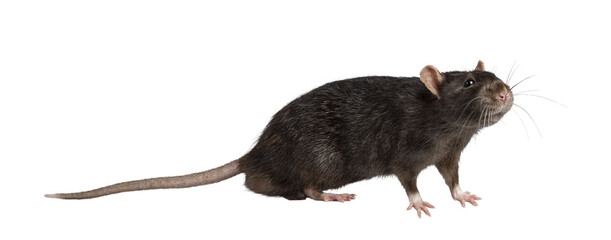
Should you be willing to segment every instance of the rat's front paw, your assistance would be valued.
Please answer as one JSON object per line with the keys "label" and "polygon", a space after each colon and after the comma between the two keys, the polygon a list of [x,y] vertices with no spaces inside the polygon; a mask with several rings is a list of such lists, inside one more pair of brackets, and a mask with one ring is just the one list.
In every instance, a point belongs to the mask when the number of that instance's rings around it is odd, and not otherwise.
{"label": "rat's front paw", "polygon": [[431,204],[427,202],[421,201],[417,202],[411,203],[410,204],[407,209],[408,210],[415,209],[417,212],[418,217],[421,218],[421,212],[423,212],[430,217],[431,216],[429,211],[428,208],[433,208],[435,207]]}
{"label": "rat's front paw", "polygon": [[476,200],[481,200],[481,198],[467,191],[467,192],[458,191],[454,191],[452,195],[454,199],[460,202],[463,208],[467,205],[464,203],[468,202],[472,204],[474,206],[478,206]]}

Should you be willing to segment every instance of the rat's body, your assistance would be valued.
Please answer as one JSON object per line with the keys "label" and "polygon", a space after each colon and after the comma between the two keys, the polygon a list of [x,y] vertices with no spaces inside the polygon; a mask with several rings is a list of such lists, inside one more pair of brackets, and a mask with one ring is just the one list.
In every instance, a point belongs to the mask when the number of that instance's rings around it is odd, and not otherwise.
{"label": "rat's body", "polygon": [[462,151],[473,135],[483,127],[495,124],[512,106],[512,95],[508,87],[491,73],[484,71],[483,63],[479,62],[475,71],[439,73],[433,66],[424,67],[419,78],[367,77],[344,80],[328,83],[305,94],[288,104],[277,113],[266,127],[253,149],[243,157],[216,169],[184,176],[149,179],[116,184],[103,188],[81,193],[46,195],[52,197],[72,199],[89,198],[126,191],[162,188],[191,187],[220,181],[243,172],[246,176],[245,185],[254,192],[270,196],[280,196],[290,199],[304,199],[308,197],[316,200],[335,201],[348,201],[354,199],[354,194],[330,194],[322,191],[338,188],[357,181],[385,175],[396,175],[406,190],[410,201],[410,207],[429,214],[427,207],[433,207],[420,198],[416,184],[417,177],[421,170],[431,165],[436,165],[451,190],[453,197],[464,205],[465,201],[476,205],[477,196],[461,191],[458,182],[458,162]]}
{"label": "rat's body", "polygon": [[267,195],[280,196],[287,196],[303,195],[304,189],[311,187],[320,190],[339,188],[350,183],[382,175],[415,176],[426,167],[441,161],[443,153],[459,153],[477,129],[469,129],[459,134],[463,122],[450,125],[442,119],[434,117],[438,114],[431,105],[440,104],[418,78],[365,77],[334,82],[324,85],[293,101],[277,113],[266,128],[256,146],[240,162],[240,167],[246,174],[246,186],[253,191]]}

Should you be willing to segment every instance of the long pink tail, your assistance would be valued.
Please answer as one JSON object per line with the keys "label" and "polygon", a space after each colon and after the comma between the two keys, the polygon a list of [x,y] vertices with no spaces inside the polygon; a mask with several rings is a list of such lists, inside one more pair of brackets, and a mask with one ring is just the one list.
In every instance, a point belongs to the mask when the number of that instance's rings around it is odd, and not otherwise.
{"label": "long pink tail", "polygon": [[73,193],[47,194],[44,196],[48,198],[71,199],[88,199],[122,192],[144,190],[174,188],[185,188],[203,185],[210,184],[225,180],[241,173],[239,166],[239,159],[237,159],[220,167],[202,172],[179,176],[153,178],[147,179],[124,182],[88,191]]}

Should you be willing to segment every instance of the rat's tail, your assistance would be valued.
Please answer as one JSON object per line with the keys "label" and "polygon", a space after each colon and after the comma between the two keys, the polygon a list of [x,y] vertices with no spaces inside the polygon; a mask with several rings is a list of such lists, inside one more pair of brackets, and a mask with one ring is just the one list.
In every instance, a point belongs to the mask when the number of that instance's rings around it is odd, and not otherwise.
{"label": "rat's tail", "polygon": [[88,191],[75,193],[46,194],[45,197],[49,198],[72,199],[85,199],[98,197],[122,192],[144,190],[170,188],[185,188],[209,184],[225,180],[241,173],[239,166],[239,159],[237,159],[220,167],[205,171],[182,176],[164,177],[146,179],[124,182]]}

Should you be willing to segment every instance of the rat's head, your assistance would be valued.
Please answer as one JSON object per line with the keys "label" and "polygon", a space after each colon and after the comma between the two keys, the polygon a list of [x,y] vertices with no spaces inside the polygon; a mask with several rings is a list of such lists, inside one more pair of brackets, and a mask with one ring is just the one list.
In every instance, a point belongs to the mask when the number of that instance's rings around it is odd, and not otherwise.
{"label": "rat's head", "polygon": [[440,113],[445,117],[451,118],[443,121],[456,123],[464,127],[475,127],[480,128],[492,125],[497,122],[509,111],[513,104],[513,96],[510,87],[492,73],[485,71],[483,62],[479,61],[474,71],[464,72],[451,72],[441,73],[433,66],[427,66],[421,71],[420,76],[422,81],[426,86],[438,99]]}

